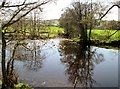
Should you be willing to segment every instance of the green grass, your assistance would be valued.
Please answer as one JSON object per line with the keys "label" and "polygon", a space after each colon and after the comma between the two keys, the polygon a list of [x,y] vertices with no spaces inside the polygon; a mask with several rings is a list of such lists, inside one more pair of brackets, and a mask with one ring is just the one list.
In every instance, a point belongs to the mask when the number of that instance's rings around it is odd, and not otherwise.
{"label": "green grass", "polygon": [[40,32],[47,32],[49,33],[45,33],[39,34],[44,37],[49,37],[47,36],[52,37],[56,37],[60,35],[58,34],[63,34],[64,33],[64,29],[59,27],[51,26],[45,26],[47,27],[42,27],[40,30]]}
{"label": "green grass", "polygon": [[64,33],[64,29],[59,27],[51,26],[49,27],[52,33]]}
{"label": "green grass", "polygon": [[[120,36],[119,35],[120,31],[117,32],[108,39],[108,35],[109,36],[115,32],[117,30],[105,30],[93,29],[91,35],[91,40],[98,40],[102,42],[103,41],[109,42],[115,40],[120,40]],[[40,33],[40,36],[44,38],[58,37],[60,35],[64,33],[64,28],[57,27],[53,26],[47,26],[43,27],[40,27],[40,32],[47,32],[45,33]],[[26,35],[30,36],[28,35],[32,34],[30,33],[30,29],[27,28],[26,31]],[[79,37],[75,37],[77,38],[72,38],[73,40],[78,41],[79,41]],[[10,31],[12,31],[14,29],[10,27],[9,30]],[[35,31],[37,32],[39,30],[37,30]],[[37,29],[39,28],[35,28]],[[35,33],[37,34],[39,33]],[[88,31],[89,33],[89,30]]]}
{"label": "green grass", "polygon": [[55,37],[59,36],[59,35],[64,33],[64,29],[59,27],[49,26],[48,29],[49,37]]}
{"label": "green grass", "polygon": [[[120,40],[120,35],[119,37],[120,31],[118,31],[116,32],[116,30],[105,30],[93,29],[91,33],[91,40],[99,40],[101,42],[107,42],[108,43],[112,41],[116,41]],[[81,41],[80,40],[79,37],[76,37],[74,38],[71,39],[77,42]],[[108,35],[109,36],[114,33],[115,31],[116,33],[113,35],[108,39]],[[89,29],[88,32],[89,34]]]}
{"label": "green grass", "polygon": [[[97,40],[109,42],[114,40],[118,41],[116,40],[120,40],[120,39],[119,35],[120,31],[116,32],[116,30],[102,30],[94,29],[93,31],[92,29],[91,38],[93,40]],[[107,37],[114,33],[115,31],[116,33],[109,38]],[[88,29],[88,31],[89,31],[89,30]]]}
{"label": "green grass", "polygon": [[[39,28],[40,36],[43,38],[48,38],[51,37],[49,38],[54,37],[58,37],[60,35],[64,33],[64,29],[59,27],[51,26],[44,26],[46,27],[41,27]],[[25,32],[27,33],[24,33],[28,36],[32,35],[33,33],[33,28],[31,33],[29,27],[28,29],[27,27]],[[7,31],[8,32],[12,32],[15,30],[11,27],[9,27]],[[35,32],[34,30],[36,36],[36,33],[38,36],[38,28],[37,26]],[[25,31],[21,32],[21,35],[23,32]],[[15,34],[16,34],[16,33],[15,32]],[[19,32],[19,34],[20,34],[20,33]]]}

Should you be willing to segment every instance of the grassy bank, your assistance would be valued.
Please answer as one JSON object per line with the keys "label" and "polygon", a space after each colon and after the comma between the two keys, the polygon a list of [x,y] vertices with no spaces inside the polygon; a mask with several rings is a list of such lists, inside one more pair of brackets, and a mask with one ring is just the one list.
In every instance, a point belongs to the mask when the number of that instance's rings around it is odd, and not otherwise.
{"label": "grassy bank", "polygon": [[[116,30],[99,30],[99,29],[94,29],[94,30],[93,29],[91,34],[91,40],[100,40],[100,41],[106,41],[106,42],[115,41],[115,40],[117,41],[120,40],[119,33],[120,33],[120,31],[118,31],[116,32]],[[114,35],[110,36],[111,34],[115,33]],[[115,32],[116,32],[116,33]],[[110,36],[110,37],[109,36]]]}
{"label": "grassy bank", "polygon": [[[45,26],[43,27],[37,28],[35,29],[35,33],[33,33],[33,28],[31,33],[30,31],[31,30],[27,28],[25,31],[25,35],[30,36],[31,35],[35,35],[33,34],[38,35],[43,38],[49,38],[56,37],[60,36],[64,34],[64,28],[57,27],[53,26]],[[91,33],[91,40],[98,40],[102,42],[108,42],[108,43],[112,41],[116,41],[120,40],[120,36],[119,35],[120,31],[118,31],[116,32],[116,30],[105,30],[93,29]],[[71,39],[75,40],[73,41],[79,41],[79,37],[76,37]],[[110,35],[114,33],[115,31],[116,33],[115,34],[111,36]],[[10,28],[12,32],[12,30],[14,29]],[[109,35],[111,37],[108,38]],[[39,28],[39,32],[38,30]],[[23,32],[22,34],[24,34]],[[88,31],[89,33],[89,30]]]}
{"label": "grassy bank", "polygon": [[[21,35],[19,36],[23,35],[27,37],[32,36],[36,36],[34,35],[39,36],[43,38],[50,38],[48,37],[52,38],[50,37],[56,37],[64,33],[64,29],[59,27],[51,26],[44,26],[42,27],[30,28],[26,27],[26,28],[22,30],[21,29],[17,29],[20,31],[17,33],[11,33],[14,35]],[[9,27],[7,31],[8,32],[14,32],[14,29],[11,27]],[[8,35],[9,35],[9,34],[8,33]]]}
{"label": "grassy bank", "polygon": [[[100,42],[106,42],[108,43],[112,41],[117,41],[120,40],[120,37],[119,34],[120,34],[120,31],[118,31],[116,32],[116,30],[99,30],[99,29],[94,29],[91,31],[91,40],[99,40]],[[72,38],[73,40],[78,42],[78,41],[81,41],[79,40],[79,37],[76,37],[76,38]],[[115,33],[114,35],[111,36],[110,35],[114,33]],[[88,33],[89,33],[89,30],[88,30]],[[115,32],[116,32],[116,33]],[[109,37],[110,36],[110,37]]]}

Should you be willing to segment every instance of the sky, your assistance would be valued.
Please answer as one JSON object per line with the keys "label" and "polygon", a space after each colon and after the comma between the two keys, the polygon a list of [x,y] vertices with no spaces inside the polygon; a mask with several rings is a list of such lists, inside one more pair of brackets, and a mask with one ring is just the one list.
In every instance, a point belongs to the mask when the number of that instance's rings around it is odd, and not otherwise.
{"label": "sky", "polygon": [[74,1],[72,0],[59,0],[55,3],[53,3],[49,5],[45,8],[44,9],[45,13],[44,14],[44,19],[56,19],[60,18],[61,14],[63,13],[63,9],[68,6]]}
{"label": "sky", "polygon": [[[79,0],[57,0],[57,2],[49,4],[48,6],[47,4],[43,10],[45,12],[43,13],[42,18],[47,20],[52,19],[59,19],[61,15],[63,12],[63,10],[64,8],[69,6],[72,2],[77,1],[81,1]],[[113,9],[112,8],[110,12],[112,12],[108,14],[102,19],[107,20],[118,20],[118,9],[119,8],[115,7]],[[113,1],[120,1],[118,0],[100,0],[99,1],[103,1],[103,2],[108,4],[109,3]],[[11,1],[18,1],[20,0],[9,0]],[[98,1],[98,0],[92,0],[94,1]],[[120,14],[120,9],[119,11],[119,16]],[[80,0],[83,1],[87,1],[85,0]],[[120,21],[120,16],[119,19]],[[8,0],[6,0],[8,1],[10,1]],[[0,0],[1,1],[3,0]]]}
{"label": "sky", "polygon": [[[44,12],[44,17],[42,18],[47,19],[56,19],[60,18],[60,17],[63,12],[62,10],[66,7],[70,5],[70,3],[74,2],[72,1],[77,1],[75,0],[59,0],[55,3],[51,3],[53,4],[46,6],[48,7],[44,9],[45,13]],[[103,19],[106,20],[118,20],[118,9],[119,8],[115,7],[111,9],[110,13],[106,15]],[[105,0],[102,2],[106,1],[106,3],[110,3],[112,1],[118,1],[116,0]],[[94,0],[92,1],[96,1],[98,0]],[[81,0],[84,1],[86,0]]]}

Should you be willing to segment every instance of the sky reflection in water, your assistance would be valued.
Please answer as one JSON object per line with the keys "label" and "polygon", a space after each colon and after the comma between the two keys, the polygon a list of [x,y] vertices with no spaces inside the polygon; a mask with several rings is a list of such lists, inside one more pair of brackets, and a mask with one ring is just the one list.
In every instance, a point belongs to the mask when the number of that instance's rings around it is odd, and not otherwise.
{"label": "sky reflection in water", "polygon": [[[32,48],[33,52],[29,52],[29,51],[21,47],[16,51],[16,57],[14,57],[18,60],[14,63],[16,71],[17,72],[19,76],[21,81],[27,83],[32,86],[37,87],[43,86],[48,87],[73,87],[80,86],[85,87],[89,86],[106,87],[117,87],[118,85],[118,50],[108,49],[92,46],[88,49],[76,44],[73,42],[63,39],[49,39],[51,40],[43,41],[27,41],[29,42],[27,46]],[[8,47],[7,54],[8,56],[10,52],[9,48]]]}

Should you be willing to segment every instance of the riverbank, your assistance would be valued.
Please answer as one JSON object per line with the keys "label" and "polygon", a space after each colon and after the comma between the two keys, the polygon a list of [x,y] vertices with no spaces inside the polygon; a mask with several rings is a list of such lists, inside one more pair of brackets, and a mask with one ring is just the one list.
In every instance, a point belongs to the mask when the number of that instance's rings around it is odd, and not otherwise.
{"label": "riverbank", "polygon": [[[18,83],[18,84],[13,87],[15,88],[9,88],[12,89],[34,89],[32,87],[27,84],[22,83]],[[0,89],[2,88],[2,81],[0,79]]]}

